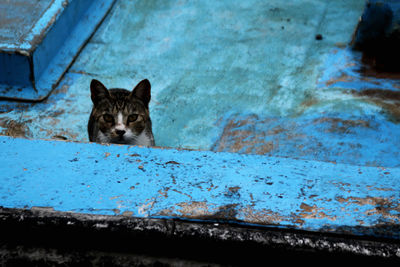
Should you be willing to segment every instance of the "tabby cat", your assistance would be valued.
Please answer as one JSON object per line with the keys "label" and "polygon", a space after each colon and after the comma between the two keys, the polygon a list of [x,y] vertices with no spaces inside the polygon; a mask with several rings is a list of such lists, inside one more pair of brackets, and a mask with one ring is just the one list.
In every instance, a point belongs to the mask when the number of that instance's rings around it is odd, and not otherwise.
{"label": "tabby cat", "polygon": [[93,107],[88,124],[88,130],[89,140],[93,142],[104,143],[127,144],[136,145],[151,146],[155,145],[152,129],[152,125],[149,112],[149,104],[151,96],[150,92],[151,88],[150,82],[146,79],[139,82],[133,90],[129,91],[125,89],[115,88],[108,90],[100,81],[93,79],[90,84],[91,96]]}

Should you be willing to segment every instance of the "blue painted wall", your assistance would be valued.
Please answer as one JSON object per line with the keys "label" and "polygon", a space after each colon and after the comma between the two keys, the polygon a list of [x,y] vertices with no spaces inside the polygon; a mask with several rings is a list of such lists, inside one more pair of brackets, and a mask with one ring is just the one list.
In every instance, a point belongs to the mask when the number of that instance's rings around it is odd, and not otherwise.
{"label": "blue painted wall", "polygon": [[[258,154],[330,161],[373,166],[398,166],[399,154],[397,99],[373,98],[355,93],[371,87],[398,92],[398,79],[366,76],[358,71],[362,66],[360,55],[350,50],[348,45],[365,5],[364,1],[249,1],[245,3],[226,1],[201,3],[166,1],[122,1],[117,2],[110,14],[77,59],[51,97],[43,103],[31,105],[2,103],[0,119],[3,134],[26,136],[32,138],[56,139],[60,137],[83,142],[87,141],[86,125],[91,107],[88,84],[92,78],[100,79],[109,87],[132,88],[140,79],[149,78],[152,84],[152,101],[150,106],[156,140],[158,146]],[[322,34],[322,40],[316,40],[316,34]]]}

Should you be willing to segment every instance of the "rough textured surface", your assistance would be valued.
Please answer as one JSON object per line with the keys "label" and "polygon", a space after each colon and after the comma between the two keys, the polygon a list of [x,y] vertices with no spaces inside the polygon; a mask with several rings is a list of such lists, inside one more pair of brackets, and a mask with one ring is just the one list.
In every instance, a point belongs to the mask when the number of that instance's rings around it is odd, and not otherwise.
{"label": "rough textured surface", "polygon": [[100,0],[96,1],[90,0],[68,0],[36,1],[19,0],[0,4],[0,99],[31,101],[39,101],[45,99],[56,86],[79,52],[107,13],[115,0]]}
{"label": "rough textured surface", "polygon": [[0,207],[33,209],[37,207],[50,207],[57,211],[110,215],[123,215],[144,218],[184,218],[189,220],[238,222],[266,226],[274,226],[326,233],[346,233],[358,236],[384,237],[396,240],[400,239],[398,228],[400,217],[398,193],[400,189],[396,178],[400,175],[398,168],[364,167],[343,164],[239,154],[132,147],[120,145],[85,144],[60,141],[27,140],[18,138],[0,137],[0,149],[1,164]]}
{"label": "rough textured surface", "polygon": [[[108,222],[124,217],[141,221],[161,220],[167,224],[177,218],[189,222],[187,226],[200,229],[197,241],[215,231],[218,238],[255,238],[272,229],[307,231],[317,238],[312,240],[281,235],[274,242],[288,248],[295,243],[328,251],[346,251],[353,255],[369,255],[399,257],[399,168],[398,77],[371,69],[362,63],[361,56],[347,47],[364,7],[364,1],[226,1],[210,2],[174,1],[128,1],[120,0],[69,70],[52,95],[45,102],[33,104],[0,102],[0,130],[2,135],[24,137],[32,140],[0,137],[0,180],[0,206],[17,209],[16,214],[33,211],[33,225],[48,215],[34,213],[44,207],[62,217],[64,213],[108,216],[95,227],[110,230]],[[191,148],[197,150],[212,150],[218,152],[87,144],[86,126],[91,107],[89,85],[91,78],[98,78],[111,87],[130,88],[143,78],[151,80],[153,97],[150,106],[156,142],[159,147]],[[199,227],[202,223],[210,225],[223,223],[264,229],[246,237],[235,232],[236,226],[220,232]],[[368,244],[354,246],[324,239],[329,234],[346,235],[345,240],[363,238]],[[84,142],[46,141],[37,139],[54,139]],[[181,233],[196,233],[184,228]]]}
{"label": "rough textured surface", "polygon": [[191,222],[174,219],[135,218],[124,215],[111,216],[56,212],[49,209],[20,210],[0,208],[0,231],[2,238],[0,245],[0,262],[7,265],[14,264],[38,264],[42,266],[67,265],[102,266],[106,265],[121,266],[209,266],[243,266],[256,265],[267,257],[269,261],[278,260],[282,263],[292,263],[294,258],[298,264],[321,260],[337,263],[354,260],[360,263],[399,263],[400,245],[387,240],[358,238],[351,236],[331,234],[320,235],[315,233],[290,229],[265,228],[248,225],[229,224],[225,222],[214,223],[206,222]]}
{"label": "rough textured surface", "polygon": [[[102,78],[108,86],[130,88],[140,79],[149,78],[153,85],[153,99],[151,107],[158,146],[179,147],[209,150],[220,138],[227,120],[236,114],[254,114],[263,119],[297,116],[316,104],[320,105],[313,95],[319,90],[315,85],[320,72],[318,68],[336,45],[347,43],[362,11],[363,1],[340,1],[328,2],[315,0],[306,2],[292,1],[284,3],[280,1],[233,3],[229,1],[217,3],[198,3],[167,1],[146,1],[146,3],[130,1],[118,1],[111,13],[76,61],[58,89],[64,95],[54,94],[46,103],[17,108],[3,116],[18,119],[30,128],[34,138],[56,138],[60,135],[72,140],[87,141],[84,129],[90,109],[90,102],[88,86],[92,77]],[[282,148],[287,147],[286,151],[271,151],[277,154],[293,153],[289,142],[282,141]],[[315,39],[317,32],[325,37],[322,42]],[[225,146],[227,151],[235,151],[228,142]],[[302,117],[297,117],[299,123],[301,128]],[[328,150],[337,145],[332,142]],[[335,31],[338,26],[343,31]],[[251,144],[247,149],[252,150]],[[317,139],[324,139],[323,135]]]}
{"label": "rough textured surface", "polygon": [[[39,104],[19,104],[1,103],[0,107],[2,122],[12,121],[25,127],[25,135],[30,138],[63,139],[87,142],[86,125],[91,107],[89,85],[92,78],[100,79],[107,86],[131,89],[140,79],[147,78],[152,82],[152,99],[150,107],[156,144],[160,146],[290,157],[374,166],[398,167],[400,143],[396,134],[399,130],[397,94],[399,86],[397,77],[371,70],[362,62],[361,55],[347,48],[364,8],[364,1],[251,1],[245,3],[238,1],[201,2],[179,1],[129,1],[119,0],[49,99]],[[8,124],[2,123],[2,134],[9,134]]]}
{"label": "rough textured surface", "polygon": [[42,17],[42,16],[46,11],[54,2],[54,0],[28,1],[24,0],[15,0],[10,3],[10,1],[4,1],[0,2],[0,48],[14,47],[18,47],[22,45],[27,49],[27,44],[32,41],[30,35],[38,34],[38,32],[32,34],[32,29]]}

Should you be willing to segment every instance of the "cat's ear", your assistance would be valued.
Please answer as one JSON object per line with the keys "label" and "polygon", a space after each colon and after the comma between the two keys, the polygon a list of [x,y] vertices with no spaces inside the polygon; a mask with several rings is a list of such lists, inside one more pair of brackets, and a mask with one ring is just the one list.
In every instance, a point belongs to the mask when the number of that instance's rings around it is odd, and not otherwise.
{"label": "cat's ear", "polygon": [[140,98],[146,107],[147,109],[151,98],[151,86],[150,82],[146,79],[144,79],[136,85],[136,86],[132,91],[130,95],[132,97]]}
{"label": "cat's ear", "polygon": [[91,96],[92,102],[96,105],[102,99],[111,97],[110,96],[109,92],[107,89],[101,82],[95,79],[93,79],[90,84]]}

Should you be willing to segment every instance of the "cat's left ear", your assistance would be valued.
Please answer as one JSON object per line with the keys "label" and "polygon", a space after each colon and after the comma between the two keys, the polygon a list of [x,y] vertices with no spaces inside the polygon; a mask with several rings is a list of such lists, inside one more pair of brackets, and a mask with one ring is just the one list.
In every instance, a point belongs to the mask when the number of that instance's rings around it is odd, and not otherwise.
{"label": "cat's left ear", "polygon": [[110,96],[109,92],[107,89],[101,82],[95,79],[93,79],[90,84],[91,96],[92,102],[96,105],[102,99],[111,97]]}
{"label": "cat's left ear", "polygon": [[151,86],[150,82],[146,79],[138,83],[134,89],[132,91],[130,95],[130,97],[135,97],[141,99],[147,109],[151,98]]}

